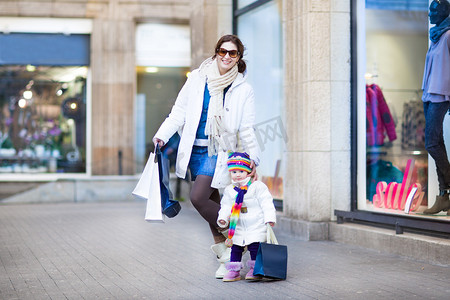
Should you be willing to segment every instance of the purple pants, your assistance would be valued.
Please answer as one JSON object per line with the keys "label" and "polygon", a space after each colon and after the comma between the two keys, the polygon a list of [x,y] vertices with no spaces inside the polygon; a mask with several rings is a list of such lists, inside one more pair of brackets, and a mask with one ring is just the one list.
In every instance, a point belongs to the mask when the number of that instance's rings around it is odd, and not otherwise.
{"label": "purple pants", "polygon": [[[243,250],[244,252],[244,247],[236,245],[233,245],[231,249],[231,253],[230,260],[232,262],[241,262],[242,256]],[[250,252],[251,260],[255,260],[256,258],[259,247],[260,242],[255,242],[247,246],[248,251]]]}

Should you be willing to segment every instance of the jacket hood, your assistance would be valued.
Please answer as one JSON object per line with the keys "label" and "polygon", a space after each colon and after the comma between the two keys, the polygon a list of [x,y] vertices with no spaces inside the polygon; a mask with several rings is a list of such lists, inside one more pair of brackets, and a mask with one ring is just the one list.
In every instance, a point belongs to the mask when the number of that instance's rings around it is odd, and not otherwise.
{"label": "jacket hood", "polygon": [[245,83],[247,78],[247,71],[244,71],[244,73],[238,73],[237,77],[236,78],[230,88],[230,90],[240,85],[241,84]]}

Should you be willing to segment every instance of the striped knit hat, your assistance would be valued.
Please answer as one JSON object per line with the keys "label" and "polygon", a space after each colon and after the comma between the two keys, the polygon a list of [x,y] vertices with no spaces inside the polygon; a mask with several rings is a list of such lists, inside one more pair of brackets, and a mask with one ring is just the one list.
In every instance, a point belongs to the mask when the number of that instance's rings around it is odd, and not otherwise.
{"label": "striped knit hat", "polygon": [[246,153],[232,152],[229,156],[227,161],[228,169],[230,172],[234,170],[245,171],[249,173],[251,172],[251,161],[249,155]]}

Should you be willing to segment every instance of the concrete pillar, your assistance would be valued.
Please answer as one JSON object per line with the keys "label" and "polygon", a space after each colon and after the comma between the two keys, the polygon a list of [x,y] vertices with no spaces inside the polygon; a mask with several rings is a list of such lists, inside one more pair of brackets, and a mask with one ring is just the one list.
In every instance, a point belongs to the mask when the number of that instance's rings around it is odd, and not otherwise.
{"label": "concrete pillar", "polygon": [[[349,163],[350,143],[350,128],[349,84],[350,76],[350,47],[349,0],[335,1],[307,1],[284,0],[282,21],[285,34],[285,107],[287,130],[289,140],[285,156],[286,166],[284,197],[283,203],[285,216],[291,219],[309,222],[325,222],[331,219],[334,202],[336,197],[350,203],[349,189],[350,175]],[[321,229],[319,235],[326,235],[326,230]],[[308,239],[317,239],[309,235]]]}
{"label": "concrete pillar", "polygon": [[223,34],[232,34],[232,10],[231,1],[227,0],[198,0],[192,1],[191,8],[192,8],[190,21],[191,29],[191,42],[192,68],[197,68],[205,59],[214,54],[214,48],[217,41]]}
{"label": "concrete pillar", "polygon": [[135,23],[131,15],[121,13],[120,1],[116,0],[111,0],[103,6],[102,13],[94,20],[91,41],[92,98],[92,175],[119,175],[119,151],[122,152],[121,170],[123,174],[134,174],[134,119],[133,115],[135,87],[135,43],[134,39]]}

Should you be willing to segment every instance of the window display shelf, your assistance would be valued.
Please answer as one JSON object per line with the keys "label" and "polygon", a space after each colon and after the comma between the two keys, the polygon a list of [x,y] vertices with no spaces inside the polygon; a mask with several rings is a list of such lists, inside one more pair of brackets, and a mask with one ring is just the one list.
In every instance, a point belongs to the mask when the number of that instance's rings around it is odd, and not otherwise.
{"label": "window display shelf", "polygon": [[45,173],[49,172],[52,173],[57,171],[57,162],[60,157],[49,156],[35,157],[14,155],[14,156],[0,156],[0,173]]}
{"label": "window display shelf", "polygon": [[427,156],[428,152],[424,149],[404,149],[399,146],[394,144],[395,145],[389,146],[369,147],[365,150],[368,156],[373,155],[377,155],[398,156]]}
{"label": "window display shelf", "polygon": [[[35,157],[27,156],[20,156],[16,155],[12,156],[4,156],[0,155],[0,160],[3,161],[32,161],[47,160],[51,158],[54,158],[54,156],[42,156],[38,157],[34,156]],[[60,157],[55,157],[58,158]]]}

